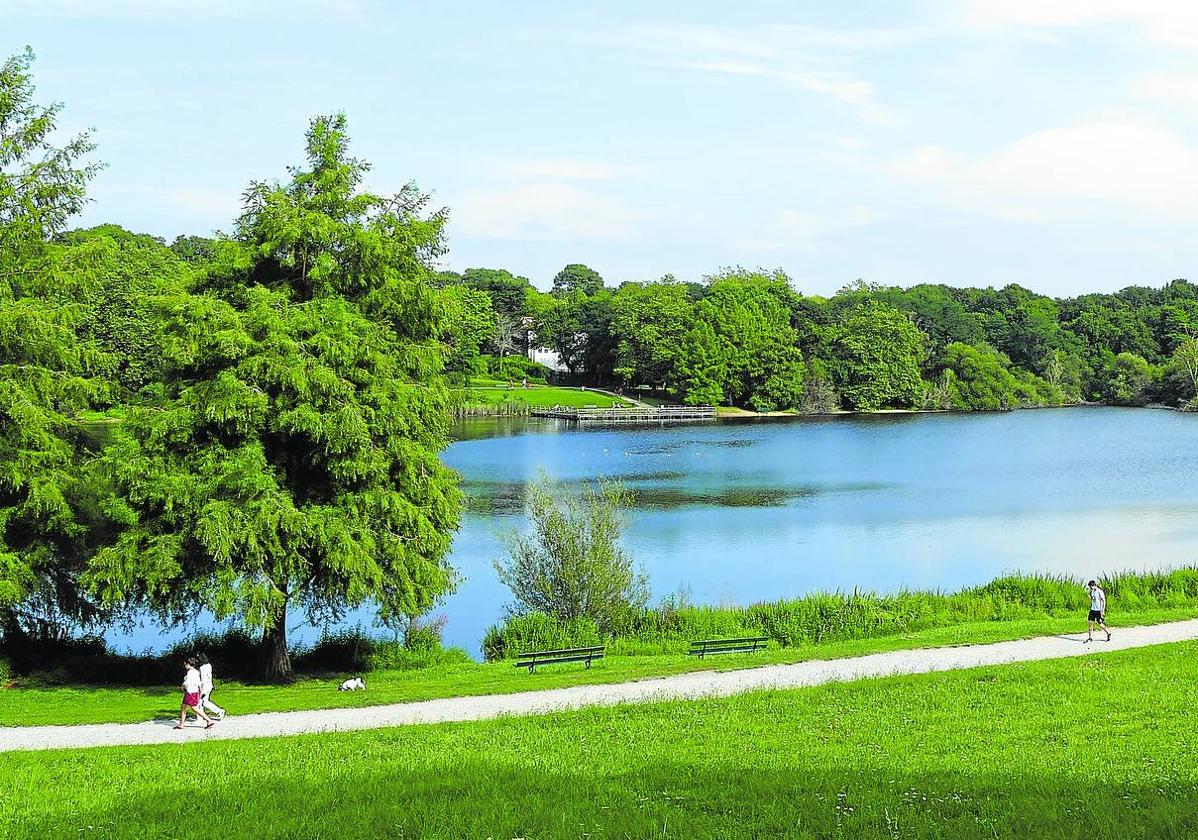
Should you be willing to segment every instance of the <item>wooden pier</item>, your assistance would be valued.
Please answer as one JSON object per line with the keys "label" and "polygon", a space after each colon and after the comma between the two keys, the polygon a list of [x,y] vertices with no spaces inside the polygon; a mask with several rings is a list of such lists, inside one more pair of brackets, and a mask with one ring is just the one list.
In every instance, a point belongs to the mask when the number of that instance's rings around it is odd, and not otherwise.
{"label": "wooden pier", "polygon": [[595,423],[604,424],[628,423],[633,424],[654,424],[700,422],[712,421],[716,420],[716,409],[712,406],[639,406],[602,408],[594,407],[572,408],[567,407],[535,408],[531,411],[532,416],[585,424]]}

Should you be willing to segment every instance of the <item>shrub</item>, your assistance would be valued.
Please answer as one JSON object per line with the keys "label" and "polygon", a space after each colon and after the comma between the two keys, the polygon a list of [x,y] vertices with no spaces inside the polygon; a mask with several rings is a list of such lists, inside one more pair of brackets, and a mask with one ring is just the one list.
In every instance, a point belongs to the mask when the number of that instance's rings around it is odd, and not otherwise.
{"label": "shrub", "polygon": [[594,621],[588,618],[579,618],[563,621],[553,616],[538,612],[531,612],[525,614],[512,616],[500,626],[491,626],[485,635],[482,644],[484,656],[489,662],[513,657],[527,651],[589,646],[603,644],[605,638]]}
{"label": "shrub", "polygon": [[511,591],[515,599],[514,612],[519,614],[537,612],[553,616],[567,624],[577,619],[588,619],[609,633],[627,612],[643,610],[648,597],[647,577],[637,570],[620,542],[631,498],[620,485],[602,480],[575,493],[561,483],[543,475],[524,490],[524,509],[531,526],[527,533],[512,531],[506,535],[507,559],[494,564],[499,578]]}

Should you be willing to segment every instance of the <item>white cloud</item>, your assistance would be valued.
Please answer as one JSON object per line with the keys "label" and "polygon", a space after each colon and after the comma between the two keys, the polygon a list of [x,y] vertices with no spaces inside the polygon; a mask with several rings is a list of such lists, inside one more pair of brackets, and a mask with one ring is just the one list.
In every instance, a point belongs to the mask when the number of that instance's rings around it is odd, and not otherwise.
{"label": "white cloud", "polygon": [[518,177],[555,180],[607,180],[621,170],[608,164],[589,161],[564,159],[549,159],[514,163],[507,168],[510,173]]}
{"label": "white cloud", "polygon": [[773,79],[812,93],[828,97],[852,107],[866,121],[887,124],[896,121],[891,110],[878,100],[874,85],[844,70],[858,55],[900,45],[920,36],[922,32],[906,29],[825,30],[810,27],[779,25],[736,28],[738,27],[680,26],[638,27],[626,31],[615,41],[620,45],[652,56],[654,61],[663,66],[725,75]]}
{"label": "white cloud", "polygon": [[964,0],[959,9],[959,19],[966,27],[983,30],[1013,29],[1034,32],[1058,29],[1122,25],[1135,27],[1141,37],[1154,44],[1189,49],[1198,49],[1198,5],[1188,0]]}
{"label": "white cloud", "polygon": [[803,250],[811,248],[818,242],[874,223],[880,218],[873,209],[863,206],[854,206],[842,212],[829,215],[812,213],[793,209],[785,209],[779,212],[769,229],[767,237],[739,239],[732,243],[739,248],[760,251]]}
{"label": "white cloud", "polygon": [[589,239],[610,240],[624,238],[630,231],[633,212],[619,199],[556,181],[542,181],[504,190],[482,191],[467,193],[451,203],[451,231],[484,238],[544,240],[567,239]]}
{"label": "white cloud", "polygon": [[991,153],[972,160],[936,146],[920,148],[893,163],[893,171],[910,181],[944,187],[954,199],[997,214],[1009,216],[1045,215],[1067,202],[1074,210],[1095,202],[1107,206],[1128,206],[1160,214],[1198,215],[1198,149],[1165,129],[1127,119],[1108,119],[1039,130]]}
{"label": "white cloud", "polygon": [[1198,73],[1187,72],[1156,71],[1142,74],[1132,79],[1127,86],[1129,95],[1137,100],[1159,103],[1169,107],[1191,111],[1198,106]]}
{"label": "white cloud", "polygon": [[934,145],[926,145],[916,148],[911,152],[895,160],[892,164],[892,169],[904,179],[919,183],[932,183],[945,180],[959,165],[963,157],[942,147]]}

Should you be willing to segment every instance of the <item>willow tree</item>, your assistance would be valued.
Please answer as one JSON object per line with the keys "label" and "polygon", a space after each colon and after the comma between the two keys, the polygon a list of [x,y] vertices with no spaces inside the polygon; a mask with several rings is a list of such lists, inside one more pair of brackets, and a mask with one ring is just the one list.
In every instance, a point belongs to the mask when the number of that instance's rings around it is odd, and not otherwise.
{"label": "willow tree", "polygon": [[78,340],[77,328],[84,311],[73,301],[78,272],[58,259],[50,240],[84,206],[87,183],[97,167],[84,161],[93,148],[86,134],[57,144],[55,130],[61,105],[38,105],[31,75],[32,53],[27,51],[0,64],[0,624],[6,635],[17,632],[32,618],[86,620],[91,606],[77,595],[78,549],[88,531],[73,503],[77,488],[81,437],[72,416],[98,396],[104,387],[95,377],[97,355],[94,348]]}
{"label": "willow tree", "polygon": [[441,379],[443,318],[438,292],[425,283],[430,261],[442,248],[443,213],[426,214],[427,198],[410,186],[390,197],[361,190],[366,164],[348,156],[344,116],[315,118],[307,134],[308,168],[291,168],[288,183],[251,183],[234,236],[222,242],[208,276],[190,293],[165,304],[165,399],[159,407],[132,410],[105,456],[105,467],[119,493],[111,512],[125,526],[116,542],[94,556],[88,582],[108,602],[139,603],[158,610],[167,619],[182,619],[203,608],[263,630],[267,648],[266,677],[288,677],[287,624],[292,610],[303,610],[311,620],[335,619],[348,608],[373,603],[384,622],[422,613],[453,588],[455,576],[445,559],[461,506],[455,476],[438,458],[447,440],[448,392]]}

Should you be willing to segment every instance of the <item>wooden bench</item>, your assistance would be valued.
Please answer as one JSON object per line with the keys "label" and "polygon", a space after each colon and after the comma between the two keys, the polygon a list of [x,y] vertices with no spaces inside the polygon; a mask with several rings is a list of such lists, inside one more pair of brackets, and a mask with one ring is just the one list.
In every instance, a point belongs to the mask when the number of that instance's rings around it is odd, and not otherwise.
{"label": "wooden bench", "polygon": [[538,665],[543,665],[576,662],[585,662],[588,669],[593,661],[604,658],[605,647],[601,646],[594,647],[586,647],[530,652],[520,654],[514,664],[518,667],[526,667],[532,674]]}
{"label": "wooden bench", "polygon": [[692,641],[689,655],[698,655],[701,659],[708,655],[728,653],[753,652],[767,648],[769,637],[746,637],[748,638],[714,639]]}

